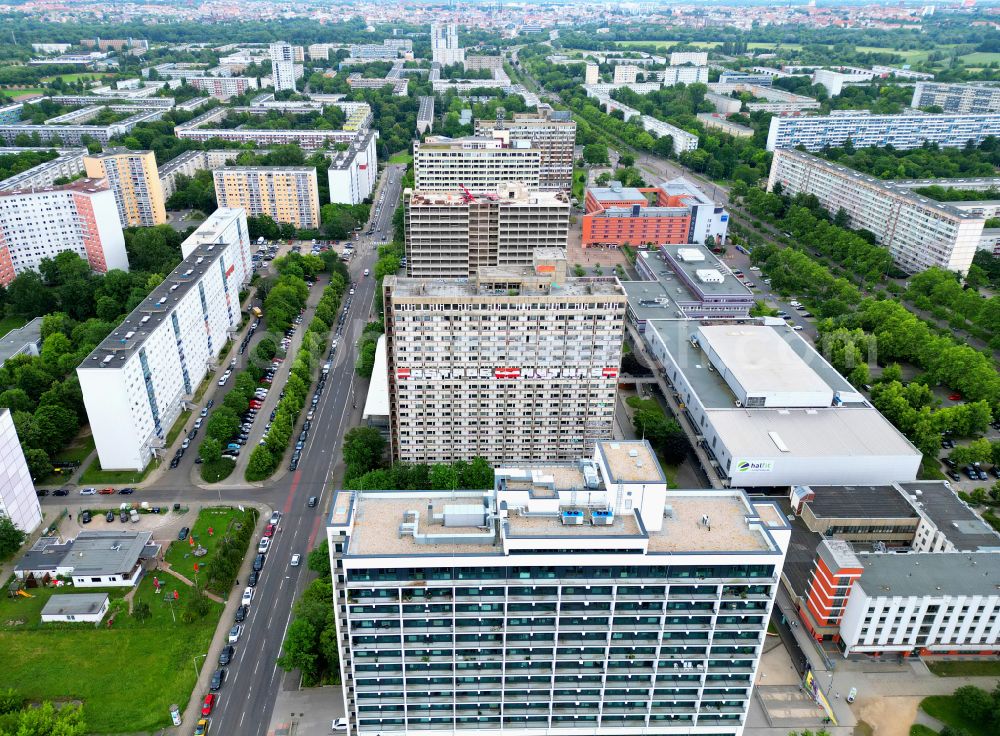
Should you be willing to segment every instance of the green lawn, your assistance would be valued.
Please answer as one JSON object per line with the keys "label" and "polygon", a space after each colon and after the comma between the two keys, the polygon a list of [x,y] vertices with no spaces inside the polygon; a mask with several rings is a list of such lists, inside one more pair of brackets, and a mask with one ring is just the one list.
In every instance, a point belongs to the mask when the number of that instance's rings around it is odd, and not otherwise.
{"label": "green lawn", "polygon": [[0,93],[10,96],[15,100],[19,100],[21,98],[26,96],[43,94],[47,91],[44,88],[35,88],[13,89],[0,89]]}
{"label": "green lawn", "polygon": [[183,429],[186,422],[192,415],[192,410],[183,410],[168,433],[166,439],[166,447],[169,448],[177,438],[180,433]]}
{"label": "green lawn", "polygon": [[412,164],[413,159],[412,154],[406,151],[402,151],[391,156],[388,160],[388,164]]}
{"label": "green lawn", "polygon": [[[53,462],[76,462],[81,463],[95,450],[95,442],[93,436],[89,432],[78,436],[52,459]],[[55,472],[38,482],[40,486],[61,484],[73,471],[69,473],[63,473]]]}
{"label": "green lawn", "polygon": [[939,461],[935,457],[925,456],[922,459],[918,474],[919,480],[948,480],[941,469]]}
{"label": "green lawn", "polygon": [[0,336],[6,335],[10,331],[24,326],[28,322],[25,318],[17,316],[1,317],[0,320]]}
{"label": "green lawn", "polygon": [[996,52],[975,52],[958,57],[962,63],[967,66],[984,66],[996,62],[1000,62],[1000,53]]}
{"label": "green lawn", "polygon": [[954,677],[977,676],[1000,677],[1000,660],[994,659],[984,660],[929,661],[927,666],[933,674],[942,677]]}
{"label": "green lawn", "polygon": [[[191,526],[190,535],[194,540],[197,547],[198,543],[208,551],[208,555],[200,558],[193,557],[192,553],[193,549],[187,540],[176,540],[172,542],[164,556],[164,560],[180,573],[192,579],[194,574],[193,563],[197,560],[200,568],[211,559],[229,524],[235,519],[242,516],[238,509],[226,507],[204,508]],[[211,537],[208,532],[210,526],[213,530]]]}
{"label": "green lawn", "polygon": [[98,80],[105,77],[114,75],[110,73],[86,72],[81,73],[70,73],[45,77],[40,80],[45,83],[50,83],[54,81],[58,78],[62,78],[65,83],[74,83],[82,79],[91,79]]}
{"label": "green lawn", "polygon": [[952,696],[929,696],[921,701],[920,708],[933,717],[954,728],[961,728],[970,736],[996,736],[985,724],[978,724],[967,719],[964,712],[960,709]]}
{"label": "green lawn", "polygon": [[936,731],[929,727],[922,724],[915,724],[910,727],[909,736],[938,736]]}
{"label": "green lawn", "polygon": [[202,463],[200,471],[202,479],[210,483],[220,482],[229,476],[235,468],[235,462],[227,458],[220,458],[217,462],[211,463]]}
{"label": "green lawn", "polygon": [[[104,590],[111,595],[113,626],[84,624],[39,624],[39,611],[54,592],[74,593],[74,588],[32,590],[33,599],[0,597],[0,644],[5,656],[5,666],[0,674],[0,689],[13,688],[30,700],[81,700],[90,732],[111,734],[145,732],[169,725],[169,705],[187,702],[196,680],[194,657],[207,651],[223,606],[212,602],[207,617],[189,624],[181,622],[180,609],[191,590],[172,577],[169,591],[177,587],[180,595],[175,622],[162,594],[156,595],[149,574],[140,583],[137,599],[149,602],[152,616],[142,623],[129,615],[122,597],[128,590],[119,588]],[[200,668],[204,662],[203,657],[196,662]]]}
{"label": "green lawn", "polygon": [[160,460],[152,460],[143,471],[106,471],[101,468],[99,458],[95,458],[79,478],[79,484],[83,485],[132,484],[142,482],[150,472],[159,466]]}

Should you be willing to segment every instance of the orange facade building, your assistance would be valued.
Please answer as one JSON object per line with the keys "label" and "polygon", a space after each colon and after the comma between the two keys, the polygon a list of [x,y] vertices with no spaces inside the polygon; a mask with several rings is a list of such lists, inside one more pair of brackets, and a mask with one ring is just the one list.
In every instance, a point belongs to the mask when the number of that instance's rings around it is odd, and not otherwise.
{"label": "orange facade building", "polygon": [[589,188],[586,193],[582,243],[584,247],[599,245],[685,244],[691,242],[692,211],[686,195],[672,195],[657,187],[631,188],[613,184],[609,188]]}

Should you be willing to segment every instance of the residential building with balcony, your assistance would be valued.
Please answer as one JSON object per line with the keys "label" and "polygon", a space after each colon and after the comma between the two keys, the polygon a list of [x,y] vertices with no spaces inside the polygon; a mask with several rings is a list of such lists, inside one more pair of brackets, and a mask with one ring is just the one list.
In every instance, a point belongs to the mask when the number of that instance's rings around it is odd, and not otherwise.
{"label": "residential building with balcony", "polygon": [[553,110],[545,105],[536,113],[515,113],[512,120],[475,120],[475,135],[489,137],[497,130],[507,131],[512,145],[527,145],[540,151],[539,189],[568,190],[572,187],[576,122],[567,113]]}
{"label": "residential building with balcony", "polygon": [[317,229],[320,224],[320,208],[316,167],[252,166],[225,166],[213,170],[216,199],[220,208],[243,209],[250,216],[268,215],[277,222],[293,224],[297,229]]}
{"label": "residential building with balcony", "polygon": [[535,190],[540,187],[541,151],[524,141],[512,141],[506,131],[494,131],[492,136],[478,136],[453,139],[439,136],[428,137],[424,142],[413,142],[415,190],[446,191],[461,192],[463,188],[473,192],[494,191],[501,185],[513,182],[520,182]]}
{"label": "residential building with balcony", "polygon": [[150,227],[166,223],[165,200],[160,182],[154,151],[134,151],[123,148],[112,148],[98,154],[90,154],[83,159],[88,178],[106,179],[114,195],[120,219],[125,227]]}

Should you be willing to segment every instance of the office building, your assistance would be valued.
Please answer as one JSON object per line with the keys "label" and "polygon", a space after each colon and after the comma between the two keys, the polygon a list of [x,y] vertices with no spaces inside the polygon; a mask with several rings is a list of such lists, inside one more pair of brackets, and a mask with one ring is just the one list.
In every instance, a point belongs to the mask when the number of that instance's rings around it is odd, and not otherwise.
{"label": "office building", "polygon": [[76,369],[102,469],[141,471],[164,444],[166,435],[209,371],[214,368],[219,354],[242,321],[239,293],[251,276],[249,237],[245,211],[219,208],[181,244],[183,260]]}
{"label": "office building", "polygon": [[432,62],[445,66],[464,62],[465,50],[459,46],[457,25],[453,23],[431,23],[431,38]]}
{"label": "office building", "polygon": [[708,249],[698,245],[686,245],[682,247],[661,246],[657,251],[644,250],[638,251],[635,265],[641,281],[623,281],[622,285],[628,297],[627,319],[640,335],[644,332],[649,320],[680,318],[721,318],[736,319],[748,317],[754,305],[754,293],[730,272]]}
{"label": "office building", "polygon": [[541,151],[522,141],[512,143],[507,131],[494,131],[492,136],[467,137],[454,139],[438,136],[429,137],[423,142],[413,142],[415,190],[448,191],[461,192],[464,188],[474,193],[494,191],[502,184],[519,181],[531,188],[538,188],[540,181]]}
{"label": "office building", "polygon": [[686,425],[697,433],[690,438],[708,453],[711,472],[732,487],[851,484],[866,485],[915,480],[922,454],[805,341],[782,320],[719,320],[711,322],[677,319],[649,319],[641,336],[647,350],[664,372],[666,385],[682,408]]}
{"label": "office building", "polygon": [[475,123],[476,136],[490,137],[497,130],[506,131],[512,146],[525,145],[540,151],[539,189],[571,190],[576,136],[576,122],[568,115],[545,106],[536,113],[515,113],[512,120],[492,120],[477,119]]}
{"label": "office building", "polygon": [[910,106],[917,109],[935,106],[941,107],[944,113],[977,114],[1000,112],[1000,87],[968,84],[951,84],[920,81],[914,85],[914,94]]}
{"label": "office building", "polygon": [[0,285],[7,286],[18,274],[28,270],[36,270],[43,259],[52,258],[66,250],[73,251],[86,261],[95,272],[104,273],[112,269],[129,270],[122,228],[114,195],[105,180],[81,179],[69,184],[32,190],[0,191]]}
{"label": "office building", "polygon": [[987,213],[971,211],[965,207],[976,203],[940,202],[916,193],[913,188],[935,184],[947,185],[947,180],[925,180],[918,182],[896,182],[877,179],[830,161],[795,150],[779,149],[774,152],[768,183],[769,192],[780,183],[783,193],[792,196],[800,193],[814,195],[830,213],[847,212],[851,227],[871,231],[879,242],[888,248],[894,260],[904,270],[913,274],[934,266],[966,274],[979,245]]}
{"label": "office building", "polygon": [[691,182],[683,178],[678,178],[654,187],[623,187],[620,182],[611,182],[608,187],[587,188],[582,228],[582,246],[587,247],[594,245],[625,245],[705,243],[709,237],[720,244],[725,241],[729,217],[724,208],[711,200]]}
{"label": "office building", "polygon": [[[75,178],[84,171],[83,157],[88,153],[86,148],[74,148],[66,149],[61,148],[55,149],[58,156],[54,159],[42,163],[0,181],[0,191],[4,191],[16,189],[27,189],[53,186],[56,179],[64,177],[69,178]],[[7,155],[14,155],[36,149],[17,147],[0,147],[0,157]]]}
{"label": "office building", "polygon": [[0,407],[0,514],[9,518],[17,528],[29,535],[41,525],[42,515],[39,502],[14,424],[10,410],[5,407]]}
{"label": "office building", "polygon": [[873,115],[866,111],[854,112],[845,111],[841,114],[827,116],[785,117],[773,117],[770,122],[767,150],[802,146],[811,151],[819,150],[827,146],[835,147],[844,145],[849,139],[855,148],[890,145],[899,150],[909,150],[930,143],[943,147],[963,147],[969,144],[977,146],[987,137],[1000,135],[1000,113],[969,115],[949,114]]}
{"label": "office building", "polygon": [[120,219],[124,226],[150,227],[166,223],[165,201],[162,190],[154,151],[133,151],[122,148],[112,148],[102,153],[89,155],[84,158],[84,164],[88,178],[106,179],[114,195]]}
{"label": "office building", "polygon": [[385,311],[391,417],[391,451],[393,460],[414,463],[438,463],[481,456],[494,463],[510,459],[537,460],[548,458],[571,459],[591,452],[595,442],[611,438],[625,314],[625,295],[617,281],[568,278],[564,249],[536,250],[533,267],[481,267],[473,279],[422,279],[387,276],[383,288]]}
{"label": "office building", "polygon": [[219,208],[244,209],[248,216],[268,215],[277,222],[293,224],[297,229],[317,229],[320,224],[320,207],[317,182],[317,173],[314,167],[252,166],[227,166],[213,170],[214,184]]}
{"label": "office building", "polygon": [[707,66],[708,62],[708,52],[671,52],[668,63],[672,66],[686,65],[699,66]]}
{"label": "office building", "polygon": [[568,193],[531,191],[519,183],[509,183],[492,192],[476,193],[470,197],[460,192],[409,190],[404,191],[404,221],[408,276],[420,278],[473,278],[481,266],[518,267],[531,266],[535,248],[565,248],[567,244],[570,208]]}
{"label": "office building", "polygon": [[272,67],[272,76],[275,91],[296,90],[296,81],[301,74],[301,65],[296,69],[294,48],[284,41],[270,44],[269,50]]}
{"label": "office building", "polygon": [[401,736],[443,729],[456,734],[542,734],[562,730],[607,736],[640,731],[644,734],[738,736],[742,734],[789,537],[789,524],[772,500],[752,500],[741,490],[671,490],[648,442],[601,442],[574,462],[544,461],[496,468],[494,489],[479,491],[337,491],[327,531],[334,581],[334,607],[347,718],[352,732],[366,736]]}
{"label": "office building", "polygon": [[377,182],[378,168],[376,143],[378,135],[377,131],[371,130],[351,143],[347,149],[334,153],[328,171],[330,201],[334,203],[359,204],[372,195]]}

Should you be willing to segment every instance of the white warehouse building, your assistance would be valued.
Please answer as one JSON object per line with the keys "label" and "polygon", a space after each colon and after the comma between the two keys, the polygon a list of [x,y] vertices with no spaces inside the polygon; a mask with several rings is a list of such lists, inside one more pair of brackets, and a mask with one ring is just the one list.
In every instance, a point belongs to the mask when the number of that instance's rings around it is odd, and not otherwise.
{"label": "white warehouse building", "polygon": [[182,243],[183,262],[90,354],[77,370],[102,469],[141,470],[147,465],[176,419],[218,357],[232,331],[238,328],[241,318],[239,292],[251,277],[250,246],[245,211],[241,209],[219,209]]}
{"label": "white warehouse building", "polygon": [[667,490],[667,481],[648,442],[601,442],[587,459],[497,468],[493,490],[336,492],[327,532],[334,579],[335,616],[349,732],[361,736],[431,736],[442,733],[494,736],[513,733],[536,736],[561,732],[599,736],[627,733],[730,736],[741,735],[792,529],[774,501],[751,499],[741,490]]}
{"label": "white warehouse building", "polygon": [[370,130],[350,144],[347,150],[339,152],[332,158],[328,172],[330,202],[354,205],[361,203],[372,194],[376,186],[378,171],[376,143],[378,136],[377,130]]}
{"label": "white warehouse building", "polygon": [[692,426],[698,429],[693,439],[707,451],[720,477],[734,487],[775,487],[797,485],[868,485],[915,480],[922,454],[820,355],[781,320],[721,320],[714,322],[663,319],[647,321],[642,337],[652,355],[656,358]]}
{"label": "white warehouse building", "polygon": [[11,519],[15,526],[29,535],[41,524],[42,515],[40,506],[12,418],[10,410],[5,407],[0,407],[0,515],[4,515]]}

